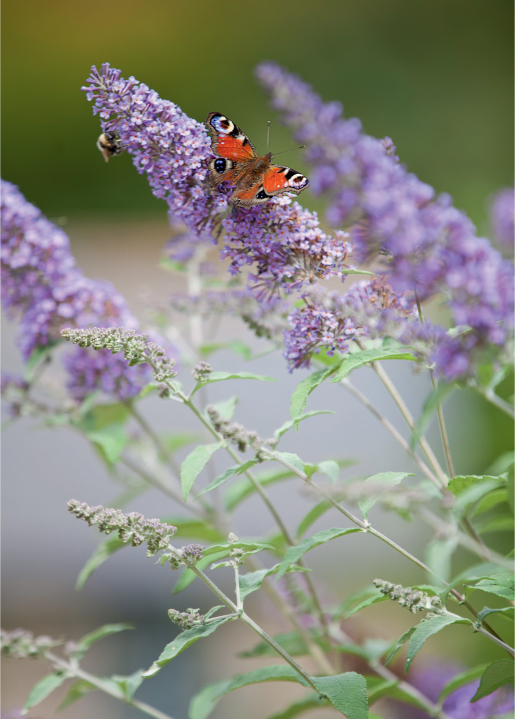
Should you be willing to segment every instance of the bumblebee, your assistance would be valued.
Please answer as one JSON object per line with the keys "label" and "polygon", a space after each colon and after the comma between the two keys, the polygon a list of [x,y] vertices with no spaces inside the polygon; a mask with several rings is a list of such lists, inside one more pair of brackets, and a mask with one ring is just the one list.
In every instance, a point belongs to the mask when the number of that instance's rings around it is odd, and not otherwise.
{"label": "bumblebee", "polygon": [[108,162],[110,157],[121,154],[122,150],[118,133],[113,131],[108,131],[101,134],[96,143],[106,162]]}

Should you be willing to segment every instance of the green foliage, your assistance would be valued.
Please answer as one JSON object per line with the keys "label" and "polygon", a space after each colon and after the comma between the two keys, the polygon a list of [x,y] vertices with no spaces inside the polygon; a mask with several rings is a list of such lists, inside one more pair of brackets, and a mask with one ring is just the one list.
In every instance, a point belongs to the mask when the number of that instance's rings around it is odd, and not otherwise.
{"label": "green foliage", "polygon": [[70,706],[90,692],[97,689],[97,687],[88,681],[82,679],[75,682],[70,686],[64,699],[59,706],[57,710],[59,712]]}
{"label": "green foliage", "polygon": [[354,370],[372,362],[389,359],[417,361],[415,356],[411,352],[395,348],[391,349],[367,349],[356,352],[346,357],[343,361],[333,377],[330,381],[334,383],[339,382]]}
{"label": "green foliage", "polygon": [[123,547],[128,545],[116,536],[112,536],[98,546],[92,555],[81,570],[76,582],[76,590],[80,591],[91,574],[113,554]]}
{"label": "green foliage", "polygon": [[273,382],[277,381],[276,379],[267,376],[254,374],[247,372],[232,373],[228,372],[212,372],[207,380],[196,384],[190,396],[190,398],[203,386],[217,382],[223,381],[240,379]]}
{"label": "green foliage", "polygon": [[503,659],[494,662],[487,667],[481,677],[480,684],[474,696],[471,700],[471,703],[477,702],[484,697],[487,696],[502,686],[509,684],[513,684],[514,680],[514,670],[515,666],[513,661],[508,659]]}
{"label": "green foliage", "polygon": [[134,628],[132,624],[128,623],[118,623],[116,624],[106,624],[91,632],[85,635],[79,639],[73,653],[74,657],[80,660],[91,646],[98,641],[111,635],[117,633]]}
{"label": "green foliage", "polygon": [[181,482],[184,500],[186,501],[197,477],[203,469],[211,457],[222,445],[221,443],[207,445],[199,445],[188,455],[182,464],[181,469]]}
{"label": "green foliage", "polygon": [[197,494],[197,498],[223,485],[227,480],[236,475],[241,475],[256,465],[259,461],[252,459],[254,460],[249,460],[240,465],[229,468],[221,475],[214,480],[206,487]]}
{"label": "green foliage", "polygon": [[332,504],[327,500],[323,500],[323,501],[314,506],[305,516],[297,528],[297,539],[300,539],[311,526],[325,513],[332,508]]}
{"label": "green foliage", "polygon": [[301,415],[291,420],[286,421],[283,425],[274,432],[274,437],[279,439],[289,430],[294,426],[297,432],[298,428],[300,422],[308,418],[319,415],[324,414],[337,414],[330,410],[314,410]]}
{"label": "green foliage", "polygon": [[[224,501],[227,511],[231,512],[245,499],[252,495],[256,490],[255,486],[248,477],[237,482],[233,483],[224,496]],[[296,476],[291,470],[285,469],[280,470],[271,470],[259,474],[257,478],[262,487],[266,487]]]}
{"label": "green foliage", "polygon": [[363,676],[354,672],[349,672],[335,676],[313,677],[313,682],[322,695],[327,697],[331,703],[336,708],[349,719],[367,719],[369,715],[368,712],[368,705],[366,681]]}
{"label": "green foliage", "polygon": [[438,702],[442,705],[446,698],[459,688],[466,685],[479,678],[484,672],[487,665],[483,664],[455,675],[442,689],[438,697]]}
{"label": "green foliage", "polygon": [[[376,484],[384,486],[385,490],[398,485],[406,476],[415,476],[411,473],[403,472],[382,472],[368,478],[362,483],[374,485]],[[374,505],[381,497],[375,497],[371,496],[359,501],[358,504],[365,520],[367,520],[369,512]]]}
{"label": "green foliage", "polygon": [[[290,415],[293,421],[302,416],[307,403],[307,399],[313,390],[332,374],[336,371],[336,366],[334,365],[327,368],[322,369],[313,373],[299,384],[292,395],[290,407]],[[298,431],[298,422],[296,425],[296,431]]]}
{"label": "green foliage", "polygon": [[[273,636],[274,641],[281,647],[291,656],[300,656],[308,654],[308,649],[304,640],[297,631],[288,632],[277,634]],[[266,641],[261,641],[250,650],[242,652],[238,655],[244,658],[254,658],[270,656],[277,656],[275,651]],[[320,639],[320,632],[313,629],[309,632],[313,639]]]}
{"label": "green foliage", "polygon": [[458,623],[463,624],[470,624],[470,620],[462,619],[454,615],[438,615],[428,619],[424,619],[415,629],[413,633],[409,638],[409,642],[405,666],[405,672],[407,673],[414,658],[427,639],[447,626]]}
{"label": "green foliage", "polygon": [[465,585],[475,590],[479,589],[485,592],[497,595],[511,601],[515,601],[515,595],[514,576],[507,573],[499,573],[482,579],[474,584],[466,583]]}
{"label": "green foliage", "polygon": [[159,672],[164,666],[198,640],[207,637],[228,621],[232,617],[224,617],[217,619],[211,620],[209,624],[205,625],[196,626],[179,634],[175,639],[166,646],[157,660],[152,665],[149,669],[142,673],[143,678],[148,678],[153,676]]}
{"label": "green foliage", "polygon": [[100,404],[93,407],[77,422],[77,428],[83,432],[93,444],[95,444],[108,464],[113,464],[119,461],[122,452],[128,444],[129,440],[125,427],[130,415],[128,407],[122,403],[114,403],[110,404]]}
{"label": "green foliage", "polygon": [[342,536],[363,531],[358,528],[354,527],[345,529],[337,528],[333,528],[322,531],[308,538],[299,544],[289,548],[282,563],[281,564],[277,574],[277,579],[284,575],[290,566],[301,558],[304,554],[312,549]]}
{"label": "green foliage", "polygon": [[24,705],[24,712],[35,706],[45,699],[48,696],[68,678],[66,672],[56,670],[44,677],[34,685]]}

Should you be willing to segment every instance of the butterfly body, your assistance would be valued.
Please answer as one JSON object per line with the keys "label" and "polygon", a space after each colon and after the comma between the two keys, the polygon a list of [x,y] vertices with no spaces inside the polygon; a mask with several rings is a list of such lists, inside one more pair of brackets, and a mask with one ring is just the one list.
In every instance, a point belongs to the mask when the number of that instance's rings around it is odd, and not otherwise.
{"label": "butterfly body", "polygon": [[247,208],[267,202],[273,196],[286,192],[299,193],[309,185],[309,179],[291,168],[274,164],[272,152],[261,157],[246,135],[230,120],[220,113],[212,112],[207,116],[206,123],[212,139],[212,150],[217,157],[209,162],[210,177],[208,182],[213,189],[226,180],[231,182],[236,186],[229,200],[236,206]]}

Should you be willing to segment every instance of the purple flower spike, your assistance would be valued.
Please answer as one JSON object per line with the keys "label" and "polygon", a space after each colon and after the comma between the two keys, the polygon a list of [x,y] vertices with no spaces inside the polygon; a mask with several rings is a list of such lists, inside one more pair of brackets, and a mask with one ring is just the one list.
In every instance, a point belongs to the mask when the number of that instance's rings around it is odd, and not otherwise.
{"label": "purple flower spike", "polygon": [[184,262],[193,254],[196,244],[215,242],[222,228],[226,229],[226,245],[222,251],[222,258],[231,257],[230,273],[237,274],[246,265],[255,265],[262,296],[281,289],[289,292],[316,278],[340,276],[344,261],[350,250],[347,234],[338,230],[332,238],[321,231],[316,213],[309,212],[286,196],[277,197],[262,206],[235,210],[227,218],[229,189],[223,185],[211,193],[207,180],[209,160],[213,157],[205,125],[186,116],[182,110],[133,78],[126,80],[106,62],[99,71],[93,66],[85,91],[89,100],[94,100],[94,114],[100,114],[102,131],[118,133],[121,148],[129,152],[138,171],[146,174],[153,193],[167,202],[172,225],[184,225],[186,231],[172,241],[169,248],[174,258]]}
{"label": "purple flower spike", "polygon": [[[50,345],[60,340],[60,330],[66,327],[110,326],[123,326],[127,329],[137,329],[138,323],[131,314],[124,299],[110,283],[86,278],[76,264],[69,247],[69,239],[63,231],[46,219],[38,209],[28,202],[14,185],[2,180],[2,303],[9,315],[21,318],[17,343],[26,362],[36,348]],[[69,387],[73,395],[80,399],[96,388],[123,398],[137,394],[145,384],[145,371],[139,367],[131,368],[116,358],[102,354],[99,358],[76,347],[64,360],[69,374]]]}
{"label": "purple flower spike", "polygon": [[[475,227],[465,215],[452,206],[451,198],[445,194],[435,198],[434,190],[400,165],[391,139],[378,140],[363,133],[358,119],[343,119],[343,108],[337,103],[324,103],[312,88],[274,63],[263,63],[257,67],[257,78],[271,95],[273,107],[282,113],[285,123],[295,130],[296,138],[308,144],[307,157],[313,166],[312,186],[315,192],[327,192],[331,198],[327,216],[331,224],[349,226],[356,254],[363,260],[382,249],[382,259],[389,282],[396,292],[408,292],[422,301],[442,291],[452,312],[455,326],[465,326],[469,330],[453,341],[447,341],[435,357],[439,371],[448,379],[456,379],[470,372],[486,350],[491,357],[513,336],[513,268],[485,239],[477,237]],[[503,217],[501,234],[508,234],[508,209]],[[511,227],[513,227],[513,200],[511,200]]]}
{"label": "purple flower spike", "polygon": [[515,241],[514,224],[515,200],[515,192],[513,188],[507,188],[500,191],[493,196],[490,203],[491,221],[491,226],[493,234],[493,238],[501,245],[513,251],[514,241]]}

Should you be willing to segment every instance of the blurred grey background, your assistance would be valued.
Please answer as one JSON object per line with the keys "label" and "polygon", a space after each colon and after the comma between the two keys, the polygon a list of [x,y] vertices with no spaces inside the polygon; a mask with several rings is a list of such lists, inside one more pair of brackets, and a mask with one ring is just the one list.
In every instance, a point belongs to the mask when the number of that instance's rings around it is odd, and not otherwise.
{"label": "blurred grey background", "polygon": [[[507,2],[374,0],[262,3],[257,7],[229,1],[221,5],[205,2],[111,0],[69,3],[60,0],[3,2],[3,177],[13,183],[50,218],[63,218],[78,262],[88,276],[111,280],[141,319],[149,292],[165,301],[168,293],[184,290],[182,277],[172,277],[156,266],[168,233],[165,204],[154,198],[125,155],[106,165],[94,147],[99,127],[81,90],[92,63],[110,62],[127,76],[132,74],[201,121],[213,109],[229,114],[262,149],[270,110],[252,77],[252,67],[262,59],[276,59],[311,82],[324,98],[343,101],[347,116],[359,116],[370,134],[392,136],[402,162],[439,191],[448,191],[486,233],[485,199],[494,191],[512,182],[512,5]],[[144,549],[123,549],[100,568],[77,594],[73,587],[78,573],[101,537],[66,512],[66,501],[73,497],[89,503],[108,505],[120,491],[86,442],[66,429],[47,430],[25,419],[4,434],[2,465],[3,626],[74,638],[107,622],[133,621],[136,629],[99,642],[84,664],[99,674],[125,674],[150,665],[175,632],[167,608],[210,607],[213,599],[196,583],[174,598],[170,592],[177,575],[145,558]],[[298,435],[287,434],[281,447],[313,462],[329,458],[354,458],[358,464],[345,470],[346,477],[414,468],[371,415],[340,387],[319,387],[307,408],[336,411],[303,422]],[[139,689],[138,696],[178,719],[187,716],[188,700],[203,684],[254,668],[258,660],[236,660],[236,653],[257,643],[247,628],[230,623],[207,641],[196,644]],[[307,555],[330,600],[340,599],[377,576],[406,584],[423,581],[421,574],[372,538],[350,536]],[[445,404],[457,472],[482,473],[498,454],[512,447],[512,428],[503,415],[466,390]],[[279,383],[220,383],[209,388],[209,401],[240,395],[235,420],[267,437],[288,418],[290,394],[305,372],[289,375],[278,352],[251,362],[245,369],[277,377]],[[265,717],[302,692],[295,687],[271,684],[265,693],[255,686],[224,698],[215,712],[216,719],[241,717],[242,700],[248,719]],[[354,636],[397,637],[410,625],[411,617],[392,603],[367,610],[345,628]],[[491,656],[488,644],[459,626],[426,646],[425,661],[438,654],[466,664]],[[20,707],[35,680],[47,671],[40,662],[4,662],[3,711]],[[378,511],[371,517],[380,529],[421,557],[429,536],[425,528]],[[198,429],[179,405],[149,397],[141,410],[159,430]],[[134,717],[140,714],[96,692],[61,714],[65,717]],[[269,490],[291,527],[310,509],[311,501],[292,479]],[[401,363],[388,363],[387,369],[402,389],[416,417],[429,390],[429,381]],[[247,537],[273,532],[273,521],[256,498],[244,502],[235,515],[236,531]],[[371,371],[362,369],[354,381],[404,431],[401,416]],[[128,507],[150,516],[172,516],[182,512],[152,489]],[[3,370],[20,370],[13,325],[3,322]],[[271,605],[250,603],[251,610],[271,633],[285,629]],[[230,319],[222,323],[222,336],[243,338],[259,353],[261,344]],[[242,359],[224,350],[210,360],[217,370],[242,370]],[[60,697],[57,692],[28,715],[38,719],[51,717]],[[273,148],[290,147],[288,132],[273,122]],[[340,515],[327,514],[312,530],[341,524]],[[323,201],[303,193],[302,200],[311,208],[323,211]],[[227,570],[217,570],[227,592],[232,582]],[[437,428],[432,425],[429,436],[441,457]],[[227,466],[217,457],[217,471]]]}

